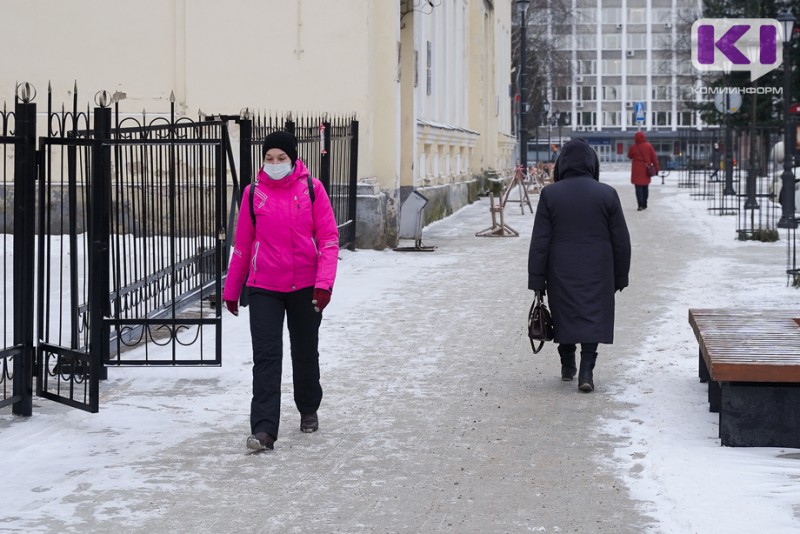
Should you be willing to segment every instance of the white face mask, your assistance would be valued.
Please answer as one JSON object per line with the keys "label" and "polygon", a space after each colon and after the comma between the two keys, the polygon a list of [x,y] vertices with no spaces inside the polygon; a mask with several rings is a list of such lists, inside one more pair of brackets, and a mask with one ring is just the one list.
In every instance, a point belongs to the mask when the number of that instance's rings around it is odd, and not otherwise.
{"label": "white face mask", "polygon": [[292,172],[293,166],[290,161],[285,163],[275,164],[264,163],[263,168],[264,172],[273,180],[279,180],[290,174]]}

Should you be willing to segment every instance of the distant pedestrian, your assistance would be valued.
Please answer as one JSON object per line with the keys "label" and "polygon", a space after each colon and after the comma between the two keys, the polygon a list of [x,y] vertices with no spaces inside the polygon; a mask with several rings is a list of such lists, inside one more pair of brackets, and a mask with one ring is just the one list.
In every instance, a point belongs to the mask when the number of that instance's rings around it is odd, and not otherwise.
{"label": "distant pedestrian", "polygon": [[638,207],[638,212],[648,208],[649,185],[652,179],[647,172],[647,164],[653,164],[656,173],[660,172],[657,156],[655,150],[651,144],[646,140],[644,132],[638,131],[634,136],[635,143],[630,148],[628,152],[627,157],[632,160],[631,177],[631,183],[635,185],[635,190]]}
{"label": "distant pedestrian", "polygon": [[286,315],[290,340],[295,404],[300,413],[300,431],[313,432],[319,428],[317,412],[323,394],[320,382],[318,335],[323,310],[330,301],[338,260],[338,232],[331,204],[323,186],[297,157],[297,139],[288,132],[278,131],[267,135],[263,147],[263,164],[254,183],[244,189],[236,230],[235,243],[223,294],[226,307],[234,315],[238,315],[238,303],[245,279],[249,298],[251,339],[253,350],[253,391],[250,416],[251,434],[246,443],[247,448],[255,450],[273,449],[278,436],[280,416],[283,349],[283,322]]}
{"label": "distant pedestrian", "polygon": [[715,180],[720,169],[721,157],[721,152],[719,143],[715,142],[713,144],[711,162],[711,167],[713,171],[710,176],[708,180]]}
{"label": "distant pedestrian", "polygon": [[558,344],[562,380],[571,381],[577,372],[576,363],[577,344],[582,345],[578,386],[581,391],[590,392],[594,390],[593,373],[599,343],[613,344],[615,309],[615,293],[628,286],[631,255],[630,237],[618,194],[611,186],[599,182],[599,163],[596,153],[585,141],[575,139],[568,142],[563,146],[554,168],[554,183],[541,191],[534,222],[528,260],[528,288],[539,294],[547,294],[554,325],[554,341]]}

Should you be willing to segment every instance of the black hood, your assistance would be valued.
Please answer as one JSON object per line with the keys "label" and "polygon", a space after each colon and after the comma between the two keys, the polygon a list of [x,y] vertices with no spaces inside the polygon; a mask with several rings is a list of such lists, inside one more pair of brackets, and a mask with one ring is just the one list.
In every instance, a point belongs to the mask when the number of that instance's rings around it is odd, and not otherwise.
{"label": "black hood", "polygon": [[599,182],[599,160],[594,150],[588,143],[581,139],[574,139],[564,144],[554,166],[553,173],[553,180],[556,182],[562,179],[581,176],[590,176]]}

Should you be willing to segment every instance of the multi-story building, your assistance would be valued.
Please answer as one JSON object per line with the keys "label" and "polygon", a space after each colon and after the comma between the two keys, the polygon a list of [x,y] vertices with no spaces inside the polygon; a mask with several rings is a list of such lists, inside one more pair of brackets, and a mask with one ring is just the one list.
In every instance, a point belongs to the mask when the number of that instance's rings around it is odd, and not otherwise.
{"label": "multi-story building", "polygon": [[549,103],[549,114],[534,114],[540,144],[547,136],[556,145],[559,138],[582,137],[593,145],[602,161],[627,161],[626,154],[635,131],[644,130],[660,156],[665,156],[679,152],[679,131],[701,126],[700,114],[687,106],[687,102],[700,98],[693,89],[699,82],[691,63],[689,30],[693,21],[699,18],[699,4],[694,0],[560,0],[547,0],[546,6],[529,14],[528,31],[542,36],[549,45],[539,73],[545,77],[543,99]]}

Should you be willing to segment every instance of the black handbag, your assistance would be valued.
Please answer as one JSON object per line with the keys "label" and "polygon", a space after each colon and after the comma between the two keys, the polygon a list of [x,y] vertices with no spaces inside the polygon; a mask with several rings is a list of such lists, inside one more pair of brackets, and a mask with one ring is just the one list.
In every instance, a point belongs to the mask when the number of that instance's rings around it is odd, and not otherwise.
{"label": "black handbag", "polygon": [[[554,337],[554,330],[551,315],[547,307],[542,298],[537,295],[530,309],[528,317],[528,334],[534,354],[538,353],[542,348],[545,341],[552,341]],[[538,347],[535,345],[538,341]]]}

